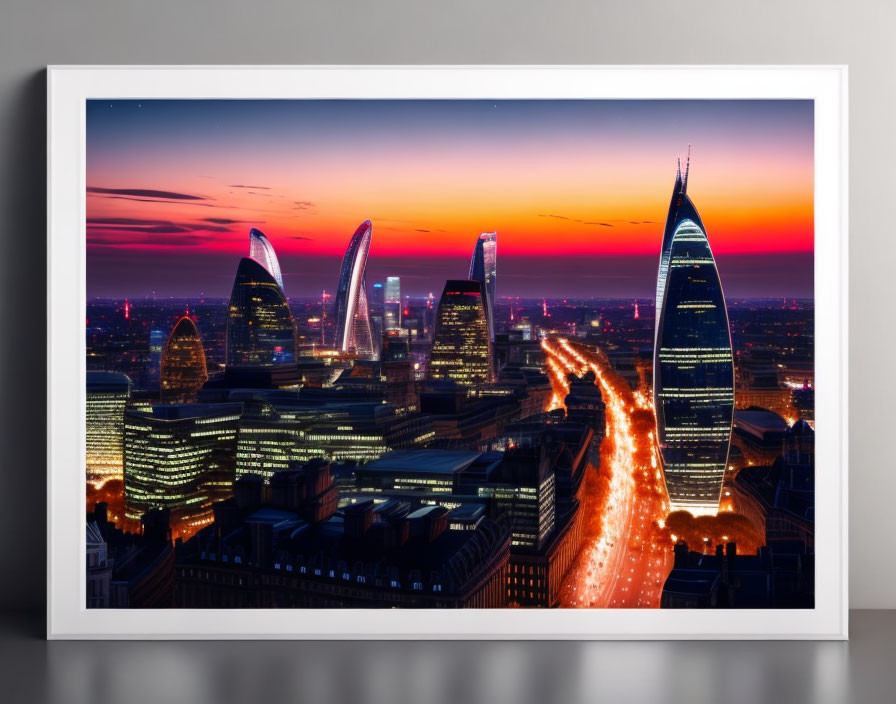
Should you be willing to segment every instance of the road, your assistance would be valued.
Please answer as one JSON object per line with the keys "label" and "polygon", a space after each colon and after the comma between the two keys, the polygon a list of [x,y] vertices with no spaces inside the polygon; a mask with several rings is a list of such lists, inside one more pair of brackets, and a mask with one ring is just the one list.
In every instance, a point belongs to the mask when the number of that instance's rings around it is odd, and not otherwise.
{"label": "road", "polygon": [[613,371],[605,356],[597,351],[564,339],[545,339],[541,344],[547,355],[548,374],[553,387],[552,408],[561,407],[569,387],[565,374],[572,373],[581,376],[589,370],[594,371],[606,408],[606,437],[601,447],[600,481],[586,481],[582,507],[594,520],[586,522],[585,543],[561,590],[561,606],[593,608],[659,608],[664,583],[673,562],[672,543],[663,523],[669,507],[655,443],[652,405],[643,393],[631,390],[626,381]]}

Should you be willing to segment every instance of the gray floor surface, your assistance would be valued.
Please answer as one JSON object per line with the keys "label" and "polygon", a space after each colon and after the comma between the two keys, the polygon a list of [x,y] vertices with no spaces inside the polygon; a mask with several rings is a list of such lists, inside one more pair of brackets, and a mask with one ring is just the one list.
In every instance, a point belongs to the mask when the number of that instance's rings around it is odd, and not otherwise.
{"label": "gray floor surface", "polygon": [[609,702],[624,704],[679,702],[688,704],[842,702],[896,703],[896,611],[855,611],[851,613],[850,642],[368,642],[45,642],[42,620],[19,614],[0,615],[0,700],[8,704],[27,702],[122,704],[181,702],[192,704],[315,702],[398,704],[404,702],[550,704]]}

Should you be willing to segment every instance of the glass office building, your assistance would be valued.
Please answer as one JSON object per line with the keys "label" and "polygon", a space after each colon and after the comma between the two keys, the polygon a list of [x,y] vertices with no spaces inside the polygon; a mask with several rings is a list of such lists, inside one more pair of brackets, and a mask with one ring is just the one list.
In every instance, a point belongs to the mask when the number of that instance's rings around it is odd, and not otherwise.
{"label": "glass office building", "polygon": [[395,276],[391,276],[386,279],[384,295],[384,326],[386,331],[401,330],[402,310],[400,277]]}
{"label": "glass office building", "polygon": [[657,422],[657,433],[672,510],[686,510],[696,515],[717,513],[731,438],[734,402],[734,371],[730,330],[725,300],[717,268],[702,221],[687,193],[687,168],[683,179],[679,167],[665,229],[657,282],[657,313],[654,354],[654,400]]}
{"label": "glass office building", "polygon": [[483,233],[477,239],[471,261],[469,279],[482,282],[485,295],[485,305],[490,339],[493,343],[495,339],[494,313],[495,309],[496,275],[496,262],[497,232]]}
{"label": "glass office building", "polygon": [[250,258],[241,258],[233,287],[228,309],[227,330],[227,365],[239,367],[264,366],[295,362],[296,342],[294,323],[286,299],[280,286],[275,279],[260,263]]}
{"label": "glass office building", "polygon": [[433,379],[450,379],[463,386],[474,386],[493,381],[491,349],[482,283],[472,280],[448,280],[446,284],[437,309],[434,337],[429,364],[429,377]]}
{"label": "glass office building", "polygon": [[376,350],[373,340],[367,296],[366,273],[367,260],[372,236],[372,226],[369,220],[361,224],[351,238],[342,262],[336,293],[336,347],[338,351],[356,354],[361,357],[376,358]]}
{"label": "glass office building", "polygon": [[263,232],[254,228],[250,230],[249,237],[250,247],[249,252],[249,256],[263,266],[274,279],[283,291],[283,281],[280,266],[274,248]]}
{"label": "glass office building", "polygon": [[185,523],[206,518],[210,515],[211,503],[229,496],[235,475],[234,466],[238,428],[242,407],[241,403],[154,406],[151,410],[128,410],[125,415],[124,432],[124,472],[126,519],[137,520],[151,508],[171,509],[173,522]]}

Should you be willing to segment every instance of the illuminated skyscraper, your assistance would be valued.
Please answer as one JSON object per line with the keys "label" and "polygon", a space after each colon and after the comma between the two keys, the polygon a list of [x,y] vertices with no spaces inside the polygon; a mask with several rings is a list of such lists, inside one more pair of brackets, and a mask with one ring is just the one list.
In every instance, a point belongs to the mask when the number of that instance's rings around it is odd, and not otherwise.
{"label": "illuminated skyscraper", "polygon": [[362,357],[376,358],[376,351],[373,341],[368,305],[365,272],[372,235],[372,223],[368,220],[361,224],[352,237],[342,262],[338,283],[336,298],[337,325],[336,330],[336,348],[343,352],[351,352]]}
{"label": "illuminated skyscraper", "polygon": [[382,342],[385,329],[384,319],[385,303],[385,291],[383,282],[375,282],[372,287],[370,303],[370,315],[371,327],[375,350],[378,357],[382,357]]}
{"label": "illuminated skyscraper", "polygon": [[160,370],[161,400],[165,403],[185,403],[194,401],[197,393],[208,379],[205,352],[197,329],[191,317],[184,316],[175,325],[168,338],[161,357]]}
{"label": "illuminated skyscraper", "polygon": [[149,337],[150,349],[150,364],[149,375],[150,383],[155,384],[159,382],[160,367],[162,354],[166,340],[164,331],[160,329],[151,329]]}
{"label": "illuminated skyscraper", "polygon": [[384,298],[384,325],[386,331],[401,330],[402,309],[400,286],[400,277],[392,276],[387,277]]}
{"label": "illuminated skyscraper", "polygon": [[451,379],[464,386],[473,386],[492,381],[491,347],[481,282],[472,280],[448,280],[446,284],[437,309],[433,344],[429,365],[429,377],[435,379]]}
{"label": "illuminated skyscraper", "polygon": [[385,290],[383,282],[375,282],[372,287],[371,304],[371,314],[377,312],[382,315],[385,299]]}
{"label": "illuminated skyscraper", "polygon": [[270,404],[261,400],[245,401],[240,421],[237,440],[235,473],[237,478],[246,474],[260,475],[268,481],[276,471],[287,469],[295,462],[307,460],[325,454],[324,449],[304,441],[304,425],[297,419],[295,411],[280,412]]}
{"label": "illuminated skyscraper", "polygon": [[278,260],[274,249],[272,245],[265,235],[260,230],[254,229],[250,229],[249,238],[250,245],[249,254],[250,257],[262,265],[275,280],[283,291],[283,283],[282,276]]}
{"label": "illuminated skyscraper", "polygon": [[125,410],[130,396],[131,380],[124,374],[100,371],[88,371],[86,379],[86,465],[87,481],[99,485],[110,479],[122,480],[123,473],[123,440]]}
{"label": "illuminated skyscraper", "polygon": [[493,343],[495,338],[494,313],[496,285],[496,262],[497,232],[483,233],[477,238],[470,266],[469,279],[482,282],[485,294],[485,305],[490,339]]}
{"label": "illuminated skyscraper", "polygon": [[242,410],[242,403],[218,404],[156,405],[150,411],[132,409],[126,412],[124,439],[124,471],[126,518],[135,520],[152,508],[171,509],[173,522],[181,525],[210,518],[212,502],[229,497],[234,476],[238,424]]}
{"label": "illuminated skyscraper", "polygon": [[687,194],[688,168],[683,179],[679,167],[664,233],[657,283],[657,316],[654,355],[654,392],[658,437],[672,510],[687,510],[694,514],[717,513],[730,444],[734,403],[734,374],[731,336],[725,300],[716,265],[702,221]]}
{"label": "illuminated skyscraper", "polygon": [[239,264],[229,303],[227,325],[227,365],[237,367],[255,367],[294,362],[296,346],[295,329],[288,305],[281,288],[275,279],[261,264],[250,258],[242,258]]}
{"label": "illuminated skyscraper", "polygon": [[435,314],[436,311],[433,292],[430,292],[426,299],[425,306],[423,311],[425,334],[428,339],[431,340],[434,332]]}

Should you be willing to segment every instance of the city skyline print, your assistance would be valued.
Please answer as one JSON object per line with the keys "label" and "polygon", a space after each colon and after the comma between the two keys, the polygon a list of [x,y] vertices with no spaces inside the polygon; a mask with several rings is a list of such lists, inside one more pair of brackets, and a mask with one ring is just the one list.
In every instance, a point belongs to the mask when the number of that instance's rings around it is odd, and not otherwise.
{"label": "city skyline print", "polygon": [[815,604],[814,102],[804,100],[89,100],[86,104],[86,607],[95,608],[813,609]]}

